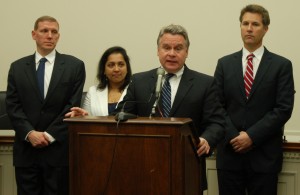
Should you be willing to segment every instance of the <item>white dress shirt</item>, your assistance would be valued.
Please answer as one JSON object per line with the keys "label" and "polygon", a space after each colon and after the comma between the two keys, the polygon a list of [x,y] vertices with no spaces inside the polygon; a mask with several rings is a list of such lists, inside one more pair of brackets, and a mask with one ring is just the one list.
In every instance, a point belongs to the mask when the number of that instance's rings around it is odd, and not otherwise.
{"label": "white dress shirt", "polygon": [[[252,61],[253,67],[253,78],[255,78],[258,68],[264,52],[264,47],[262,46],[253,52],[254,56]],[[245,74],[247,65],[247,56],[252,52],[249,52],[246,48],[243,47],[243,54],[242,58],[243,70],[243,75]]]}

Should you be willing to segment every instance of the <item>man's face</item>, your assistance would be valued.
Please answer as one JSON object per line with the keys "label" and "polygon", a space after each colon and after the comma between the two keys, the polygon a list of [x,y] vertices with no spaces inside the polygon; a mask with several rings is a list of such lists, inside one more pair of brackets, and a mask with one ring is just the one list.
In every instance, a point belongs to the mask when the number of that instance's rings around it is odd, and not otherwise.
{"label": "man's face", "polygon": [[247,12],[243,15],[242,21],[240,26],[241,28],[241,33],[242,39],[244,43],[245,48],[249,50],[250,52],[254,51],[262,45],[262,41],[265,34],[268,30],[268,27],[263,25],[262,21],[262,17],[260,14]]}
{"label": "man's face", "polygon": [[43,21],[38,23],[38,27],[37,29],[32,31],[32,37],[36,42],[37,47],[37,51],[42,55],[44,56],[50,53],[55,48],[60,36],[59,31],[59,27],[57,22]]}
{"label": "man's face", "polygon": [[159,42],[157,55],[158,55],[160,63],[168,73],[175,73],[181,69],[185,63],[185,61],[188,55],[188,49],[186,43],[186,41],[182,35],[173,35],[169,33],[165,33],[160,39]]}

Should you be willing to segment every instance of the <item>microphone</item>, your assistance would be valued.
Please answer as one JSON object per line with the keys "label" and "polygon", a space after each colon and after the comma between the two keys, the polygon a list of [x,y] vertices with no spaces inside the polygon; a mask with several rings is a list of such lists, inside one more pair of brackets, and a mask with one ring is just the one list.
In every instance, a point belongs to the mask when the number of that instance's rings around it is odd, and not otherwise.
{"label": "microphone", "polygon": [[163,76],[165,73],[164,69],[160,68],[158,68],[157,71],[157,77],[158,75],[157,79],[155,93],[155,95],[157,99],[159,98],[162,86],[162,80]]}
{"label": "microphone", "polygon": [[137,115],[125,112],[124,111],[124,110],[126,103],[135,103],[138,101],[125,101],[123,105],[120,112],[119,112],[115,115],[115,119],[116,121],[120,121],[123,122],[129,120],[127,119],[132,119],[137,118]]}
{"label": "microphone", "polygon": [[129,120],[127,119],[132,119],[137,118],[137,115],[130,113],[125,112],[124,110],[126,103],[149,103],[151,100],[154,93],[152,92],[149,99],[147,100],[149,101],[125,101],[122,107],[120,112],[119,112],[115,115],[115,119],[116,121],[120,121],[123,122]]}
{"label": "microphone", "polygon": [[151,116],[155,114],[155,110],[158,103],[158,101],[159,99],[162,86],[162,80],[163,76],[165,73],[164,69],[160,68],[158,68],[157,71],[157,75],[158,75],[157,79],[155,92],[156,98],[156,99],[153,105],[151,113],[149,117],[151,118]]}

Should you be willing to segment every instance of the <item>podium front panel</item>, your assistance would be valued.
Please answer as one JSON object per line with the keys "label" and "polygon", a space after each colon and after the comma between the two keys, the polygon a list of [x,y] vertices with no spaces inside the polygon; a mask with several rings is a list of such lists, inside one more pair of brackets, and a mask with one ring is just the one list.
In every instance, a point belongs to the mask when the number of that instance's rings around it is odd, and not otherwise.
{"label": "podium front panel", "polygon": [[69,122],[70,142],[70,191],[72,195],[98,194],[117,195],[137,195],[141,194],[146,195],[163,194],[165,195],[200,194],[200,165],[195,154],[195,150],[189,124],[184,122],[178,123],[156,121],[144,122],[139,121],[133,122],[117,123],[113,120],[109,118],[102,121],[83,121]]}

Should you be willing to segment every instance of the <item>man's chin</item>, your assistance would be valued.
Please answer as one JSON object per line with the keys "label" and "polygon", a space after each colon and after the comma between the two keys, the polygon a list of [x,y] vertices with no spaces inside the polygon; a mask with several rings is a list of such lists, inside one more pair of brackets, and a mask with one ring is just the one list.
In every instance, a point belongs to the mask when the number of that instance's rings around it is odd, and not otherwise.
{"label": "man's chin", "polygon": [[44,47],[43,49],[46,51],[51,51],[55,49],[55,47]]}
{"label": "man's chin", "polygon": [[173,73],[177,72],[180,68],[178,64],[176,63],[167,63],[167,65],[166,63],[164,67],[168,72]]}
{"label": "man's chin", "polygon": [[255,43],[255,41],[254,40],[249,38],[250,39],[245,39],[244,43],[245,41],[245,44],[250,45],[256,44]]}
{"label": "man's chin", "polygon": [[44,45],[43,45],[45,49],[54,49],[55,47],[55,45],[51,44],[46,44]]}

